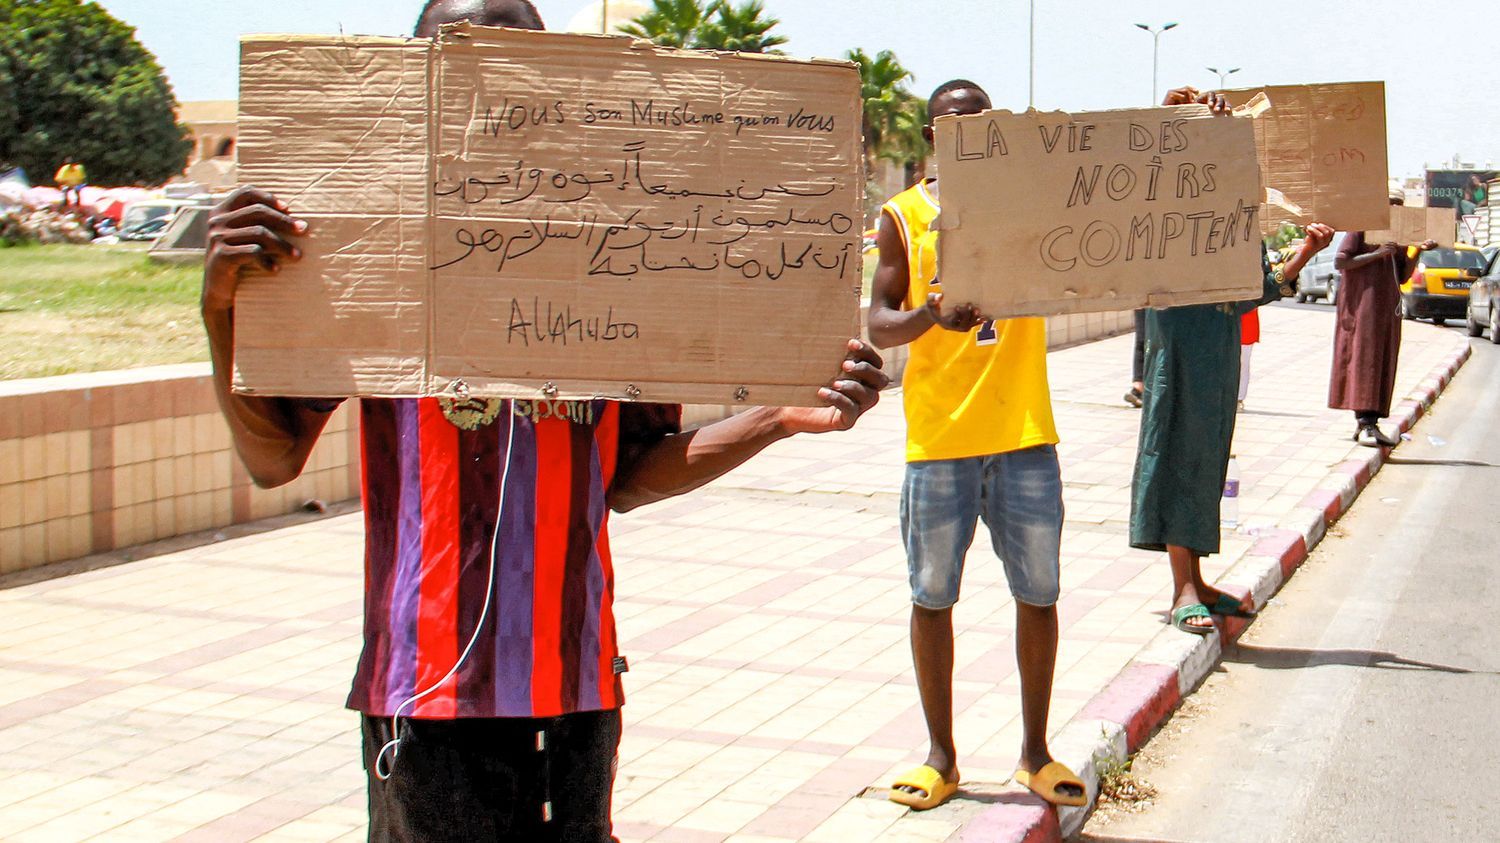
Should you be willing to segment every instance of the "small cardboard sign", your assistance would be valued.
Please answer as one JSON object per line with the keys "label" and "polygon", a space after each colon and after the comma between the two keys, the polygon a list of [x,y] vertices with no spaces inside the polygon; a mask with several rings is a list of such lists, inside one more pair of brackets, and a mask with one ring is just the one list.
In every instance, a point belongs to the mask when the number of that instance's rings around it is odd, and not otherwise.
{"label": "small cardboard sign", "polygon": [[1455,245],[1457,225],[1452,208],[1389,206],[1389,223],[1386,229],[1365,232],[1365,243],[1375,245],[1392,241],[1402,246],[1418,244],[1430,239],[1436,241],[1441,248]]}
{"label": "small cardboard sign", "polygon": [[248,393],[300,396],[394,396],[607,397],[640,401],[815,405],[817,388],[834,377],[859,322],[863,185],[858,71],[850,63],[670,50],[627,38],[557,34],[460,26],[433,40],[255,35],[242,41],[240,155],[243,180],[273,192],[311,225],[300,263],[243,282],[236,305],[235,389]]}
{"label": "small cardboard sign", "polygon": [[1255,123],[1257,152],[1270,199],[1261,212],[1265,230],[1273,230],[1284,221],[1302,225],[1319,221],[1342,231],[1363,230],[1383,225],[1389,205],[1385,93],[1384,82],[1354,82],[1250,88],[1223,92],[1232,105],[1240,105],[1263,93],[1272,103],[1269,112]]}
{"label": "small cardboard sign", "polygon": [[936,124],[940,203],[939,271],[947,301],[974,303],[990,318],[1120,310],[1251,299],[1261,295],[1259,206],[1263,195],[1250,117],[1213,116],[1205,106],[1194,105],[1075,114],[995,111],[939,119]]}

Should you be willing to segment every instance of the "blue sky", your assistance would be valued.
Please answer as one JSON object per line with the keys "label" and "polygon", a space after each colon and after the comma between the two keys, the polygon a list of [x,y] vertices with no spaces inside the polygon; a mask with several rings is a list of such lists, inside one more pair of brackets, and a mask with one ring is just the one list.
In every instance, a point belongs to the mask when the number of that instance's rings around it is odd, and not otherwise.
{"label": "blue sky", "polygon": [[[1146,105],[1151,87],[1152,38],[1131,24],[1176,21],[1180,26],[1161,37],[1160,86],[1217,84],[1206,66],[1243,68],[1229,79],[1232,86],[1382,79],[1387,82],[1391,175],[1415,175],[1427,163],[1447,162],[1456,154],[1478,164],[1500,159],[1500,53],[1491,46],[1500,32],[1500,2],[1492,0],[1440,0],[1419,4],[1390,0],[1281,4],[1204,0],[1037,0],[1036,105],[1044,109],[1094,109]],[[998,107],[1023,108],[1027,105],[1027,3],[1022,0],[863,0],[765,0],[769,13],[782,18],[788,53],[801,56],[838,56],[851,47],[892,50],[917,76],[914,89],[924,94],[946,79],[963,76],[987,86]],[[230,99],[237,97],[237,38],[252,33],[408,34],[421,4],[419,0],[261,0],[245,4],[214,0],[96,0],[132,26],[165,67],[181,100]],[[548,25],[560,28],[587,4],[584,0],[534,0]]]}

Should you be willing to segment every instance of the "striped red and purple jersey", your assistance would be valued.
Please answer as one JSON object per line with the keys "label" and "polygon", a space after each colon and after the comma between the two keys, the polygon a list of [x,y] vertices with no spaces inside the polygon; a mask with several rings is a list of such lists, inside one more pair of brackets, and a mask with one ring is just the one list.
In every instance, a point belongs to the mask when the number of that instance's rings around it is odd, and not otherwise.
{"label": "striped red and purple jersey", "polygon": [[[458,401],[432,398],[362,400],[363,495],[366,527],[366,580],[364,648],[347,705],[369,715],[444,719],[462,717],[545,717],[620,707],[623,701],[612,605],[614,584],[608,536],[606,498],[621,452],[656,441],[680,428],[681,407],[594,401]],[[414,704],[407,701],[439,683],[452,669],[481,621],[493,545],[495,566],[490,607],[472,649],[457,673]]]}

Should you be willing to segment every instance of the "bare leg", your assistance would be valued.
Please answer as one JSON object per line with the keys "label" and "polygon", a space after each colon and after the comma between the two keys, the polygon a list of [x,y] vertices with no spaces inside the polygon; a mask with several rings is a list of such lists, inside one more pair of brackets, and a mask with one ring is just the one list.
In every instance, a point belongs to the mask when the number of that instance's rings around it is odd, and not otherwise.
{"label": "bare leg", "polygon": [[[1173,576],[1173,595],[1171,608],[1174,610],[1195,603],[1202,603],[1208,600],[1216,599],[1217,592],[1203,583],[1199,556],[1188,548],[1169,544],[1167,548]],[[1189,618],[1186,623],[1190,626],[1206,629],[1212,628],[1212,619],[1200,618]]]}
{"label": "bare leg", "polygon": [[[933,610],[913,605],[911,620],[911,643],[918,688],[930,739],[930,751],[925,763],[942,773],[945,780],[951,783],[959,780],[952,726],[952,692],[953,652],[952,609]],[[901,788],[910,792],[913,788]]]}
{"label": "bare leg", "polygon": [[[1033,774],[1053,761],[1047,743],[1047,729],[1058,642],[1058,622],[1056,606],[1033,606],[1016,601],[1016,649],[1022,694],[1023,742],[1020,766]],[[1066,795],[1075,796],[1083,794],[1076,786],[1059,784],[1058,791]]]}

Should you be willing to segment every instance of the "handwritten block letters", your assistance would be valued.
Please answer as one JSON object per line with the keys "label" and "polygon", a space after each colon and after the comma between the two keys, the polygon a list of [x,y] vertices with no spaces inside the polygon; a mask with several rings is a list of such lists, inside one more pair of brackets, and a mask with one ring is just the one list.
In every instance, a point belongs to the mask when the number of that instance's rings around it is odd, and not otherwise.
{"label": "handwritten block letters", "polygon": [[1259,297],[1261,289],[1259,215],[1261,188],[1250,118],[1211,116],[1203,105],[1076,114],[996,111],[936,122],[941,206],[939,272],[948,303],[974,302],[990,317],[1046,315],[1239,300]]}
{"label": "handwritten block letters", "polygon": [[460,27],[435,42],[382,39],[247,39],[243,45],[241,157],[245,180],[276,192],[312,223],[302,265],[243,286],[237,319],[237,384],[242,390],[291,395],[375,395],[606,396],[641,400],[810,404],[834,372],[858,326],[862,185],[857,72],[851,64],[668,51],[625,39]]}

